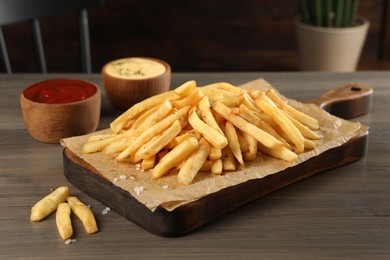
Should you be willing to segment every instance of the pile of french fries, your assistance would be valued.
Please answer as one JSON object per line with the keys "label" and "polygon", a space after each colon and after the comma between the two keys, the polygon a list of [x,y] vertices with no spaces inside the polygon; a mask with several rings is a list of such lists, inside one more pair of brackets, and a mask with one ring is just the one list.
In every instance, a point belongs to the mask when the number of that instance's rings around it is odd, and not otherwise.
{"label": "pile of french fries", "polygon": [[93,213],[90,208],[80,201],[77,197],[69,195],[69,187],[63,186],[56,189],[36,203],[31,209],[30,220],[34,222],[39,221],[45,218],[53,212],[56,211],[56,224],[61,238],[65,240],[70,238],[73,234],[73,230],[70,216],[72,211],[82,222],[86,232],[90,234],[98,232],[98,227]]}
{"label": "pile of french fries", "polygon": [[82,148],[82,153],[103,152],[107,154],[115,154],[116,161],[123,162],[140,163],[143,170],[152,169],[152,178],[159,178],[167,174],[173,169],[178,169],[177,178],[178,182],[185,185],[192,183],[198,171],[208,171],[214,174],[221,174],[227,171],[234,171],[246,161],[252,161],[264,154],[283,160],[291,162],[297,159],[297,155],[316,146],[315,140],[321,139],[316,132],[319,128],[318,120],[292,107],[286,102],[271,88],[265,91],[257,90],[245,90],[224,82],[215,83],[202,87],[198,87],[195,81],[189,81],[171,91],[154,96],[134,105],[111,123],[112,134],[96,135],[91,136]]}

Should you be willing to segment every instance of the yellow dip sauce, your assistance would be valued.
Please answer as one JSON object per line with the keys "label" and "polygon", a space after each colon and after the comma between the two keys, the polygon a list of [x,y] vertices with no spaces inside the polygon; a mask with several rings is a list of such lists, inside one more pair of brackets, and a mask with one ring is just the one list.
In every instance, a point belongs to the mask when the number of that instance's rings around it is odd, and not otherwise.
{"label": "yellow dip sauce", "polygon": [[162,64],[154,60],[142,58],[126,58],[124,59],[116,60],[107,65],[105,69],[106,73],[114,77],[126,79],[141,79],[154,77],[162,74],[166,71],[166,67]]}

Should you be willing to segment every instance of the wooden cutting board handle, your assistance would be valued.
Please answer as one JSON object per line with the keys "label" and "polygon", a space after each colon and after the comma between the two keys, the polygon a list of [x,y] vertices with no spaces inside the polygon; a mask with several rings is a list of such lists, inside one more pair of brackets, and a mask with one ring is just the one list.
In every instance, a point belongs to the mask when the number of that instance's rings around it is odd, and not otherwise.
{"label": "wooden cutting board handle", "polygon": [[373,91],[371,87],[363,84],[355,83],[351,83],[335,88],[329,91],[317,98],[309,101],[305,101],[305,103],[313,103],[319,106],[328,112],[336,116],[347,119],[357,117],[364,114],[368,113],[371,107]]}

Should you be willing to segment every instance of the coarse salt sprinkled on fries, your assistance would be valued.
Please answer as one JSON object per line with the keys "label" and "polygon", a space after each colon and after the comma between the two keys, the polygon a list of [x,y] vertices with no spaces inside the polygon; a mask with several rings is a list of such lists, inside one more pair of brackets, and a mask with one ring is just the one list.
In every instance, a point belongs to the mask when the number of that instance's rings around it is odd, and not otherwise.
{"label": "coarse salt sprinkled on fries", "polygon": [[[113,134],[90,137],[82,149],[83,153],[102,152],[116,155],[116,160],[121,163],[136,163],[138,172],[150,169],[152,178],[160,178],[176,167],[178,173],[177,178],[178,183],[185,185],[192,183],[199,171],[208,171],[212,174],[221,174],[236,170],[238,165],[242,165],[265,155],[287,161],[297,161],[298,154],[316,147],[315,141],[322,136],[314,132],[319,130],[319,124],[318,120],[292,107],[267,83],[269,90],[248,90],[237,87],[225,82],[217,82],[200,88],[195,81],[191,80],[168,92],[147,99],[135,105],[121,115],[110,124]],[[138,187],[135,191],[138,196],[143,192],[143,188]]]}

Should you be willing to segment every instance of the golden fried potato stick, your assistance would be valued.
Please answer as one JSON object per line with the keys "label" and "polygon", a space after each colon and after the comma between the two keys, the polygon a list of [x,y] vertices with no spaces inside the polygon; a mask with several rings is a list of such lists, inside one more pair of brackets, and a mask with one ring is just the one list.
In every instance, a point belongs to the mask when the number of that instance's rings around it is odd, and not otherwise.
{"label": "golden fried potato stick", "polygon": [[236,170],[236,161],[234,156],[232,152],[229,147],[226,147],[223,149],[224,157],[222,158],[223,170],[229,171],[233,171]]}
{"label": "golden fried potato stick", "polygon": [[211,170],[211,173],[216,174],[222,174],[223,168],[222,160],[220,159],[216,159],[218,160],[212,161],[210,172]]}
{"label": "golden fried potato stick", "polygon": [[66,203],[60,203],[58,206],[56,213],[56,222],[57,228],[62,239],[65,240],[69,238],[73,235],[73,230],[71,222],[70,213],[71,215],[71,209],[69,204],[65,202]]}
{"label": "golden fried potato stick", "polygon": [[168,173],[169,170],[178,165],[191,154],[196,150],[198,146],[198,142],[197,138],[193,137],[189,137],[165,155],[154,168],[152,174],[153,178],[157,179],[167,173]]}
{"label": "golden fried potato stick", "polygon": [[243,139],[244,137],[248,144],[248,151],[243,153],[243,157],[245,161],[252,161],[256,159],[257,153],[257,140],[251,135],[245,132],[242,132]]}
{"label": "golden fried potato stick", "polygon": [[238,138],[235,128],[229,121],[226,121],[224,129],[225,133],[226,138],[227,136],[228,142],[228,146],[232,152],[234,156],[241,165],[243,165],[244,164],[242,156],[242,154],[239,141]]}
{"label": "golden fried potato stick", "polygon": [[127,158],[128,157],[137,150],[145,143],[155,136],[159,134],[169,127],[173,122],[177,120],[181,117],[185,115],[188,111],[190,107],[188,107],[190,106],[184,107],[155,124],[142,133],[133,143],[116,157],[116,161],[121,161]]}
{"label": "golden fried potato stick", "polygon": [[98,229],[96,221],[93,213],[90,208],[89,208],[78,199],[78,198],[74,196],[70,196],[66,199],[69,204],[71,208],[73,213],[80,219],[83,224],[85,231],[89,234],[95,233],[98,232]]}
{"label": "golden fried potato stick", "polygon": [[134,105],[125,112],[115,119],[110,125],[110,126],[114,133],[119,133],[122,128],[126,125],[127,121],[133,119],[145,111],[157,105],[162,103],[167,100],[169,101],[172,100],[180,98],[180,97],[177,93],[173,91],[169,91],[169,92],[162,93],[151,97],[140,102]]}
{"label": "golden fried potato stick", "polygon": [[259,143],[258,146],[258,150],[266,154],[276,158],[284,160],[290,162],[297,160],[298,157],[297,154],[291,151],[284,146],[274,147],[276,148],[270,148],[266,147]]}
{"label": "golden fried potato stick", "polygon": [[221,158],[222,154],[222,150],[218,148],[213,147],[212,145],[210,148],[210,151],[208,159],[212,161],[216,160]]}
{"label": "golden fried potato stick", "polygon": [[67,186],[63,186],[58,188],[43,198],[34,205],[31,209],[31,215],[30,217],[31,221],[39,221],[46,217],[56,210],[59,204],[65,202],[67,197],[69,196],[69,189]]}
{"label": "golden fried potato stick", "polygon": [[216,82],[218,83],[214,83],[207,85],[203,86],[203,88],[208,89],[213,88],[220,89],[235,93],[236,94],[240,95],[243,91],[242,89],[231,84],[226,82]]}
{"label": "golden fried potato stick", "polygon": [[189,95],[195,90],[197,86],[196,81],[192,80],[184,83],[178,87],[173,90],[176,93],[181,97],[179,98],[184,98]]}
{"label": "golden fried potato stick", "polygon": [[187,185],[191,183],[195,177],[206,161],[210,151],[210,146],[208,142],[203,138],[199,141],[199,144],[197,148],[189,157],[184,163],[179,172],[177,176],[178,182],[182,184]]}
{"label": "golden fried potato stick", "polygon": [[236,127],[242,131],[252,135],[258,141],[267,147],[272,148],[283,145],[284,144],[271,135],[252,124],[248,122],[241,117],[232,113],[228,107],[218,101],[213,104],[212,109],[234,125]]}
{"label": "golden fried potato stick", "polygon": [[215,129],[216,130],[220,133],[223,134],[223,133],[218,124],[210,109],[210,105],[209,98],[206,96],[205,96],[198,102],[199,114],[200,118],[208,125]]}
{"label": "golden fried potato stick", "polygon": [[154,167],[156,162],[156,157],[158,156],[154,155],[149,158],[142,160],[141,164],[141,168],[144,170],[146,170],[150,169]]}
{"label": "golden fried potato stick", "polygon": [[228,143],[228,142],[225,136],[213,128],[202,121],[198,116],[195,110],[192,110],[189,115],[189,122],[192,127],[198,132],[213,146],[219,149],[221,149],[225,147]]}

